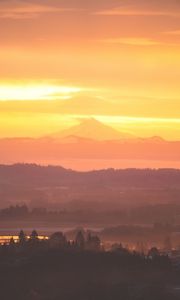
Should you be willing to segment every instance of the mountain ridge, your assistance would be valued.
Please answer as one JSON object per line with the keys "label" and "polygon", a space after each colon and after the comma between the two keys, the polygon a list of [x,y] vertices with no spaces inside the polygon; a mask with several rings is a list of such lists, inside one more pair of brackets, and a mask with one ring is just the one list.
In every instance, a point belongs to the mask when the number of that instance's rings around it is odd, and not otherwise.
{"label": "mountain ridge", "polygon": [[79,124],[69,128],[62,131],[51,134],[50,137],[52,137],[56,139],[63,138],[71,136],[82,138],[83,138],[100,141],[102,140],[127,139],[131,139],[136,137],[127,132],[122,132],[102,123],[94,118],[89,118],[84,120]]}

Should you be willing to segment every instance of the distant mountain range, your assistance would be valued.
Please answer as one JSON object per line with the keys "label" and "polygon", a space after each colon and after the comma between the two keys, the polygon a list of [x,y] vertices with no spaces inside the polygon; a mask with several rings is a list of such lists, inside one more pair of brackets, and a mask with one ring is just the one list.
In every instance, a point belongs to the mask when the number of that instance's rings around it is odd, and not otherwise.
{"label": "distant mountain range", "polygon": [[[84,167],[86,167],[86,160],[89,161],[90,168],[94,169],[98,168],[97,163],[94,163],[93,160],[97,162],[103,161],[110,162],[105,165],[111,167],[111,161],[122,160],[127,161],[127,165],[122,166],[132,167],[128,161],[143,161],[148,162],[153,161],[161,161],[161,167],[167,167],[166,161],[173,162],[173,165],[167,165],[171,167],[176,167],[176,163],[180,163],[180,141],[167,141],[157,136],[146,138],[140,138],[132,135],[126,132],[120,132],[94,119],[87,119],[79,123],[81,124],[60,132],[52,133],[51,135],[38,138],[10,138],[0,139],[0,163],[33,162],[47,164],[59,164],[64,165],[62,161],[77,161],[77,169],[79,160],[84,161]],[[156,167],[160,166],[155,163],[151,167]],[[145,167],[150,165],[145,163]],[[117,165],[118,169],[122,165]],[[68,167],[72,167],[69,163]]]}

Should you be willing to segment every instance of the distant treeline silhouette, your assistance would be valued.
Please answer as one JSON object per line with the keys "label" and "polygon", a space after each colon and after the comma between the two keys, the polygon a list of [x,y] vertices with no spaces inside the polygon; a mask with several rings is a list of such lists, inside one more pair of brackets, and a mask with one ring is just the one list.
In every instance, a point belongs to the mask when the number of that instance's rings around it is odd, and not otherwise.
{"label": "distant treeline silhouette", "polygon": [[103,250],[101,245],[101,241],[97,235],[92,235],[89,231],[86,237],[85,237],[83,232],[79,230],[76,235],[75,240],[67,240],[66,235],[61,232],[57,232],[53,233],[50,237],[42,236],[38,236],[37,230],[33,230],[29,236],[25,234],[23,230],[21,230],[17,238],[12,236],[7,242],[2,243],[1,250],[6,249],[12,253],[15,252],[22,252],[30,250],[40,250],[45,251],[53,249],[64,251],[91,251],[98,252]]}
{"label": "distant treeline silhouette", "polygon": [[19,233],[18,237],[14,238],[13,236],[6,242],[2,243],[0,247],[1,253],[25,253],[30,251],[39,252],[47,252],[53,250],[67,252],[90,252],[101,253],[108,252],[122,257],[136,260],[147,263],[155,261],[163,264],[161,265],[165,265],[170,263],[168,256],[160,253],[156,247],[152,247],[147,254],[143,253],[141,250],[137,251],[133,250],[133,251],[125,247],[120,243],[113,244],[111,249],[106,252],[104,248],[99,237],[93,234],[89,231],[85,233],[79,229],[77,232],[74,240],[68,240],[65,234],[61,232],[57,232],[53,233],[50,237],[43,236],[39,236],[36,230],[33,230],[30,235],[26,235],[22,229]]}
{"label": "distant treeline silhouette", "polygon": [[[134,222],[139,220],[143,222],[144,219],[144,225],[146,220],[150,223],[168,223],[168,220],[172,220],[174,218],[178,219],[180,214],[180,204],[170,203],[165,204],[163,203],[158,203],[156,204],[142,204],[141,206],[124,209],[122,208],[117,210],[113,209],[109,212],[109,219],[114,218],[119,218],[120,221],[126,221],[128,224],[128,220]],[[40,206],[29,208],[27,204],[19,204],[11,205],[5,208],[0,209],[0,219],[17,218],[30,217],[34,218],[39,217],[44,218],[48,217],[49,219],[58,217],[67,218],[69,217],[74,218],[79,214],[79,218],[84,215],[88,219],[88,214],[92,217],[96,215],[98,216],[103,215],[106,210],[99,211],[101,210],[96,211],[96,204],[92,200],[92,205],[94,205],[94,210],[89,210],[85,207],[80,209],[73,208],[67,209],[48,209],[42,206],[38,207]]]}

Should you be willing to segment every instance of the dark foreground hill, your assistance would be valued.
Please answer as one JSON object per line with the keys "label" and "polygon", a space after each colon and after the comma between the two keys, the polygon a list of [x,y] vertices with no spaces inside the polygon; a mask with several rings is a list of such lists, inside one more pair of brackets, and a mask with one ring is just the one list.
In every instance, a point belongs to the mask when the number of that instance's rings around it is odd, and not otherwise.
{"label": "dark foreground hill", "polygon": [[1,295],[2,299],[10,300],[14,299],[23,300],[99,300],[115,300],[119,299],[128,300],[161,300],[174,300],[178,299],[179,294],[176,288],[179,282],[178,275],[169,265],[156,263],[147,264],[142,258],[133,256],[128,257],[109,253],[63,253],[59,252],[9,256],[2,256],[0,259],[0,275]]}

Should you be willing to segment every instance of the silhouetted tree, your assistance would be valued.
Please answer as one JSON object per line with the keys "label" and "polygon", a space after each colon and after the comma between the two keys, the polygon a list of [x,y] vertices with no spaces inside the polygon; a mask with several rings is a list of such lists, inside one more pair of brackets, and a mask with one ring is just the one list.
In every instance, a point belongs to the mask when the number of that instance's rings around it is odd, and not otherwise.
{"label": "silhouetted tree", "polygon": [[92,236],[90,232],[87,237],[86,245],[86,249],[88,250],[95,251],[100,251],[101,247],[101,242],[98,236]]}
{"label": "silhouetted tree", "polygon": [[30,236],[30,239],[33,240],[38,240],[38,234],[36,230],[33,230]]}
{"label": "silhouetted tree", "polygon": [[78,249],[83,250],[84,250],[85,244],[85,239],[83,234],[82,231],[79,231],[76,236],[75,241],[75,243]]}
{"label": "silhouetted tree", "polygon": [[160,256],[159,250],[155,247],[153,247],[149,250],[148,254],[148,258],[149,257],[153,259],[156,257]]}
{"label": "silhouetted tree", "polygon": [[24,246],[24,245],[26,242],[27,238],[23,230],[21,230],[19,234],[19,244],[23,246]]}
{"label": "silhouetted tree", "polygon": [[16,246],[16,245],[13,237],[11,237],[9,244],[9,249],[12,254],[15,250]]}
{"label": "silhouetted tree", "polygon": [[64,236],[62,232],[56,232],[52,234],[49,241],[50,245],[51,248],[62,249],[66,247],[67,243],[67,241],[65,235]]}

